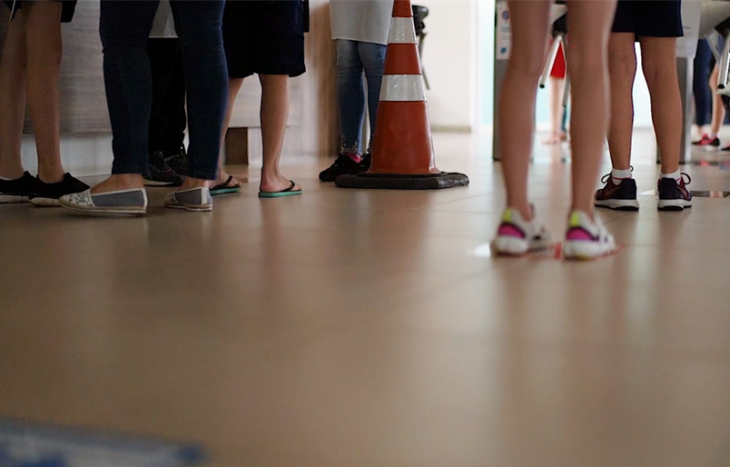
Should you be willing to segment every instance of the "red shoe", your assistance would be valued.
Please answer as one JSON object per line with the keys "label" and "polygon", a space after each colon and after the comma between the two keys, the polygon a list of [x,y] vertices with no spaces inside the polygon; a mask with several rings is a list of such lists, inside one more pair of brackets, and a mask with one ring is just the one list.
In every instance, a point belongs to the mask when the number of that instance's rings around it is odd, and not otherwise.
{"label": "red shoe", "polygon": [[692,145],[700,146],[705,147],[711,146],[716,148],[720,146],[720,142],[719,137],[715,136],[713,139],[709,134],[704,134],[700,140],[692,142]]}

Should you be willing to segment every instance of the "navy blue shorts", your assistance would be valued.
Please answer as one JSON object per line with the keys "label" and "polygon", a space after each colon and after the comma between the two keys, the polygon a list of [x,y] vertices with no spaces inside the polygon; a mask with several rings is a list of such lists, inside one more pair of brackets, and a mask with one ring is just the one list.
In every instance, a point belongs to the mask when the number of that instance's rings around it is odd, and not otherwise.
{"label": "navy blue shorts", "polygon": [[304,34],[306,27],[305,3],[301,0],[227,0],[223,20],[223,31],[225,50],[230,78],[244,78],[253,74],[287,75],[293,77],[301,75],[305,72],[304,51]]}
{"label": "navy blue shorts", "polygon": [[617,33],[634,33],[637,37],[683,37],[683,27],[681,13],[681,0],[619,0],[617,6],[612,32]]}
{"label": "navy blue shorts", "polygon": [[[51,0],[54,1],[59,1],[63,3],[62,7],[61,22],[66,23],[70,22],[73,18],[75,11],[77,0]],[[11,11],[11,18],[13,18],[17,11],[22,8],[23,0],[4,0],[4,2],[8,7]]]}

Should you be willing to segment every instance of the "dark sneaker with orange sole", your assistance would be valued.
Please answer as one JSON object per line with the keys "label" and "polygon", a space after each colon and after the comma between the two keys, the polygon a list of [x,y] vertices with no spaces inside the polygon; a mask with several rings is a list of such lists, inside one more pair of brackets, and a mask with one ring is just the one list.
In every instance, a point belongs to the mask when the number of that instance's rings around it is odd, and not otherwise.
{"label": "dark sneaker with orange sole", "polygon": [[658,209],[664,211],[682,211],[683,209],[692,207],[692,195],[686,186],[692,181],[688,174],[682,173],[679,180],[671,178],[661,178],[658,182]]}
{"label": "dark sneaker with orange sole", "polygon": [[594,198],[594,205],[598,207],[602,207],[616,210],[633,211],[639,210],[639,204],[637,200],[637,188],[635,180],[632,178],[621,179],[619,185],[614,183],[612,175],[609,173],[603,177],[601,181],[605,184],[604,188],[597,191]]}

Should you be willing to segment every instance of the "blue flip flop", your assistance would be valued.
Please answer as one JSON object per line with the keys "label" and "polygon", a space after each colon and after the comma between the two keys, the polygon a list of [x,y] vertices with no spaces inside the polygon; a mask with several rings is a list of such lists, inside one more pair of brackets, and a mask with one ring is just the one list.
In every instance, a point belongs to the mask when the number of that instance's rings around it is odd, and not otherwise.
{"label": "blue flip flop", "polygon": [[261,198],[276,198],[292,196],[301,195],[303,190],[294,190],[296,183],[290,180],[291,185],[286,189],[281,191],[275,192],[268,192],[260,191],[258,196]]}

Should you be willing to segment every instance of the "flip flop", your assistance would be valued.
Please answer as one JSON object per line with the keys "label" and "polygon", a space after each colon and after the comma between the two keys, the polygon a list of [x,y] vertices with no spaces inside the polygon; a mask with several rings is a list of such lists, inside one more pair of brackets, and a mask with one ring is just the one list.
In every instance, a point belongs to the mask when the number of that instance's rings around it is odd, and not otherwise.
{"label": "flip flop", "polygon": [[294,190],[296,183],[290,180],[291,185],[286,189],[281,191],[275,192],[266,192],[260,191],[258,196],[261,198],[276,198],[283,197],[301,195],[303,190]]}
{"label": "flip flop", "polygon": [[237,193],[241,191],[241,185],[235,186],[228,186],[234,178],[231,174],[224,183],[219,184],[214,187],[210,188],[210,194],[213,196],[231,193]]}

